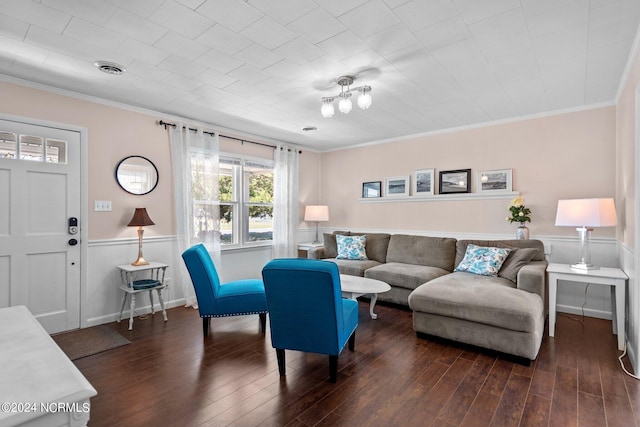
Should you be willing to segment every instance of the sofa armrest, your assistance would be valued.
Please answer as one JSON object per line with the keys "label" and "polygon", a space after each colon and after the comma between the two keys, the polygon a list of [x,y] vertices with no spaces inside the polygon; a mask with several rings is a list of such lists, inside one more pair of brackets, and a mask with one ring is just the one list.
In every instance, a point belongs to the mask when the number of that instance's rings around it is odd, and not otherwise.
{"label": "sofa armrest", "polygon": [[548,263],[547,261],[532,261],[520,269],[517,275],[517,288],[529,292],[539,294],[542,300],[546,305],[546,270]]}
{"label": "sofa armrest", "polygon": [[319,246],[321,247],[313,247],[308,250],[308,258],[311,259],[322,259],[326,258],[324,251],[324,246]]}

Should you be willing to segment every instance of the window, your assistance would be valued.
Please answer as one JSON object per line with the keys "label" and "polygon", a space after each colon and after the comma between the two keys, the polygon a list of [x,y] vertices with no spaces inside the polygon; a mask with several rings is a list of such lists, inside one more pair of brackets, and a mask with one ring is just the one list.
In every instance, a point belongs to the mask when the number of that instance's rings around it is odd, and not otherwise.
{"label": "window", "polygon": [[221,244],[225,247],[255,245],[272,241],[273,235],[273,163],[266,160],[253,160],[221,156],[219,163],[219,185]]}
{"label": "window", "polygon": [[67,163],[66,154],[67,142],[58,140],[29,135],[19,135],[10,132],[0,131],[0,157],[7,158],[41,162],[44,161],[51,163]]}

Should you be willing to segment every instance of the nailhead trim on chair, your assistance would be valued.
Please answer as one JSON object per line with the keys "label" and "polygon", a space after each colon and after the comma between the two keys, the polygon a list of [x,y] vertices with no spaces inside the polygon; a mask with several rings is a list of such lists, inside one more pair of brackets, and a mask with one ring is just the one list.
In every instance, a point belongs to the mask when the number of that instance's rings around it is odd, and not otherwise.
{"label": "nailhead trim on chair", "polygon": [[208,318],[219,317],[225,317],[243,315],[259,314],[264,313],[268,313],[268,311],[253,311],[249,312],[235,313],[230,314],[210,315],[201,315],[201,318],[205,318],[210,317]]}

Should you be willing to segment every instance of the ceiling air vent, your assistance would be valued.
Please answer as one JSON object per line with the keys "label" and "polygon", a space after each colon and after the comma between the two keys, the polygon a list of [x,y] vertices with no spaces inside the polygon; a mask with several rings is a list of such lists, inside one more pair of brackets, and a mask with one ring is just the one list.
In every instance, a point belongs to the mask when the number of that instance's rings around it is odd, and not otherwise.
{"label": "ceiling air vent", "polygon": [[119,64],[111,62],[103,61],[96,61],[94,64],[99,70],[105,73],[115,75],[121,75],[126,72],[126,68]]}

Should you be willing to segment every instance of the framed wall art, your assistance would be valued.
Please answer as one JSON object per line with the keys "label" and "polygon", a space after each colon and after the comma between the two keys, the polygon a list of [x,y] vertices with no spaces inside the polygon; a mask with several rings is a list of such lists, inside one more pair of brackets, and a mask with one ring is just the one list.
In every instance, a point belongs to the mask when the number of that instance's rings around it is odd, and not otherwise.
{"label": "framed wall art", "polygon": [[461,169],[459,170],[439,171],[439,194],[465,193],[470,193],[471,169]]}
{"label": "framed wall art", "polygon": [[382,197],[382,181],[374,181],[372,182],[364,182],[362,186],[362,198],[377,198]]}
{"label": "framed wall art", "polygon": [[434,195],[434,171],[436,171],[433,168],[429,169],[423,169],[414,171],[413,188],[413,196],[419,196]]}
{"label": "framed wall art", "polygon": [[498,170],[482,171],[477,172],[476,183],[477,193],[487,193],[510,192],[512,191],[512,169],[502,169]]}
{"label": "framed wall art", "polygon": [[409,195],[409,176],[400,176],[398,177],[394,177],[386,178],[385,183],[385,191],[386,197],[400,197]]}

